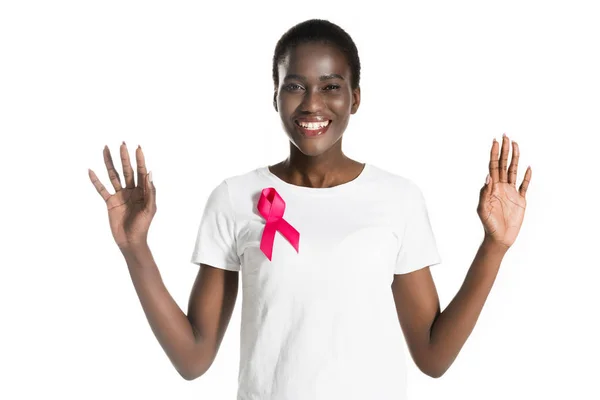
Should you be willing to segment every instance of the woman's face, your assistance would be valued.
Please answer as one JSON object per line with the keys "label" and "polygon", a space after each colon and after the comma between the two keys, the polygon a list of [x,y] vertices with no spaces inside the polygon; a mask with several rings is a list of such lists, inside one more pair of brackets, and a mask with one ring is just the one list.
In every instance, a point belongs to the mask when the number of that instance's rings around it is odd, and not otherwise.
{"label": "woman's face", "polygon": [[275,88],[274,103],[279,114],[284,128],[291,142],[306,156],[318,156],[332,148],[341,138],[348,124],[350,115],[357,111],[360,101],[360,89],[351,90],[351,70],[346,57],[340,50],[333,46],[317,43],[306,43],[298,46],[288,52],[282,62],[278,65],[279,87]]}

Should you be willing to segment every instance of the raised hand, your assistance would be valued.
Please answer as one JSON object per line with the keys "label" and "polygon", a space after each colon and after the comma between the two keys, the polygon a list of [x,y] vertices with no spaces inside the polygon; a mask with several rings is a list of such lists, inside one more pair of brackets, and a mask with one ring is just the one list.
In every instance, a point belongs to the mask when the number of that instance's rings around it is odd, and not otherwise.
{"label": "raised hand", "polygon": [[103,152],[106,168],[115,193],[111,195],[100,181],[93,171],[89,168],[89,177],[98,192],[106,203],[111,231],[117,245],[121,248],[146,243],[150,224],[156,212],[156,191],[151,179],[151,174],[147,173],[143,151],[139,145],[136,150],[137,186],[134,179],[134,173],[130,162],[129,155],[125,142],[120,147],[120,155],[126,185],[123,189],[119,175],[114,166],[110,151],[106,145]]}
{"label": "raised hand", "polygon": [[523,221],[526,205],[526,194],[531,178],[532,172],[529,166],[526,171],[524,178],[518,190],[516,189],[517,172],[520,153],[518,144],[513,140],[512,145],[512,152],[511,163],[507,170],[508,157],[510,141],[507,136],[503,135],[501,151],[499,160],[499,143],[494,139],[490,155],[489,172],[485,184],[480,192],[480,198],[477,210],[479,216],[483,224],[485,233],[485,239],[495,242],[508,249],[515,241]]}

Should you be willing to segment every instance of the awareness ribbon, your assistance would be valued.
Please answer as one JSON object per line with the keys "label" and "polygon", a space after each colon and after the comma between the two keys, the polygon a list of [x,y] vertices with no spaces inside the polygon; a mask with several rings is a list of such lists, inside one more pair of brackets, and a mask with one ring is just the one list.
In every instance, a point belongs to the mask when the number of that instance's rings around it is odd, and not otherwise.
{"label": "awareness ribbon", "polygon": [[273,187],[263,189],[259,198],[257,208],[260,214],[267,220],[261,237],[260,248],[270,261],[271,260],[274,240],[276,231],[279,231],[291,244],[298,253],[299,249],[299,232],[286,221],[283,217],[285,209],[285,203],[283,199]]}

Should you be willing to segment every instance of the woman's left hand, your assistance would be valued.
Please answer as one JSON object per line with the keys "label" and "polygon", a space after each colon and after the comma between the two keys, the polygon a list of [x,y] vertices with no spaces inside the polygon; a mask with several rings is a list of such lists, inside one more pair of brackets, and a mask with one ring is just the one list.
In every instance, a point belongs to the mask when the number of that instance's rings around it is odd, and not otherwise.
{"label": "woman's left hand", "polygon": [[494,139],[490,155],[489,172],[486,183],[481,190],[479,203],[477,209],[478,214],[483,224],[485,233],[485,239],[498,244],[507,249],[514,243],[521,227],[526,207],[526,194],[532,174],[531,167],[527,168],[524,178],[518,190],[516,186],[518,163],[520,154],[518,144],[513,141],[511,163],[507,170],[508,157],[510,140],[503,134],[502,145],[499,160],[499,143]]}

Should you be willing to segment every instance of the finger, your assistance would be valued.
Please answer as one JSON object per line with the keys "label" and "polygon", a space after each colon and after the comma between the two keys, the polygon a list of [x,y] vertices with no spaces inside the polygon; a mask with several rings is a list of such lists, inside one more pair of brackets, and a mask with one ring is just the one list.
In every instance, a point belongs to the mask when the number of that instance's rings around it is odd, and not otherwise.
{"label": "finger", "polygon": [[109,178],[112,184],[112,185],[116,192],[122,190],[122,188],[119,175],[115,168],[108,146],[105,146],[103,151],[104,161],[108,172]]}
{"label": "finger", "polygon": [[517,142],[513,141],[512,144],[512,150],[511,163],[508,169],[508,181],[511,185],[516,186],[517,176],[518,164],[520,155],[520,151]]}
{"label": "finger", "polygon": [[152,172],[150,171],[145,177],[145,189],[144,191],[145,207],[147,210],[152,212],[156,210],[156,189],[152,180]]}
{"label": "finger", "polygon": [[132,168],[128,151],[124,140],[120,147],[120,154],[123,171],[124,179],[125,177],[126,188],[134,188],[135,184],[134,173]]}
{"label": "finger", "polygon": [[529,166],[526,171],[523,181],[519,188],[519,192],[522,197],[525,197],[531,179],[532,173],[531,167]]}
{"label": "finger", "polygon": [[499,178],[500,182],[507,183],[507,166],[508,162],[509,144],[510,143],[508,137],[504,134],[503,134],[499,166]]}
{"label": "finger", "polygon": [[489,172],[491,179],[494,184],[499,181],[498,160],[499,145],[495,138],[494,138],[490,154]]}
{"label": "finger", "polygon": [[111,196],[111,195],[100,181],[94,172],[90,169],[88,169],[88,174],[90,178],[91,181],[99,194],[100,194],[104,201],[108,201],[108,200]]}
{"label": "finger", "polygon": [[139,144],[136,150],[137,177],[137,184],[139,187],[144,188],[144,182],[147,172],[144,155],[140,145]]}

